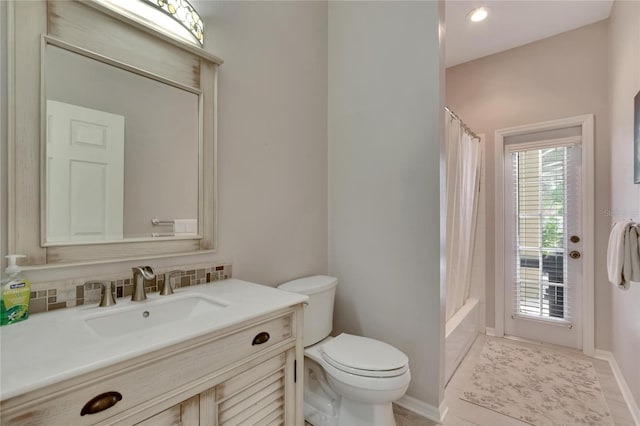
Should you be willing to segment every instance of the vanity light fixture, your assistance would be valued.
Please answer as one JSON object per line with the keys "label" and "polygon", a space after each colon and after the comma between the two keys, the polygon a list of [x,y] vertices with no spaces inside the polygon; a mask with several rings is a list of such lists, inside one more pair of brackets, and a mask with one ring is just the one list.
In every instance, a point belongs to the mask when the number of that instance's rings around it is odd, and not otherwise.
{"label": "vanity light fixture", "polygon": [[487,7],[478,7],[470,12],[467,16],[468,19],[472,22],[478,22],[482,21],[488,17],[489,11]]}
{"label": "vanity light fixture", "polygon": [[204,24],[200,16],[193,6],[186,0],[91,0],[119,13],[142,23],[168,35],[199,47],[203,47],[204,35]]}
{"label": "vanity light fixture", "polygon": [[145,0],[156,7],[179,23],[183,27],[184,27],[199,44],[201,46],[203,45],[204,29],[204,24],[200,16],[192,5],[186,0]]}

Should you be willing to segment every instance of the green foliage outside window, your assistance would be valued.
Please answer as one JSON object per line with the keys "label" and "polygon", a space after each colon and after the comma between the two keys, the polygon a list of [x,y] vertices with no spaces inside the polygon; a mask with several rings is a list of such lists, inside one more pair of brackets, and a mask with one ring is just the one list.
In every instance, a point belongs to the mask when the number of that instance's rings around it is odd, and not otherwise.
{"label": "green foliage outside window", "polygon": [[565,205],[565,195],[566,183],[564,180],[564,170],[565,164],[564,160],[566,147],[558,147],[548,150],[541,151],[542,169],[542,174],[540,182],[542,191],[542,212],[543,216],[542,231],[542,242],[543,254],[551,254],[547,249],[564,248],[564,225],[563,220]]}

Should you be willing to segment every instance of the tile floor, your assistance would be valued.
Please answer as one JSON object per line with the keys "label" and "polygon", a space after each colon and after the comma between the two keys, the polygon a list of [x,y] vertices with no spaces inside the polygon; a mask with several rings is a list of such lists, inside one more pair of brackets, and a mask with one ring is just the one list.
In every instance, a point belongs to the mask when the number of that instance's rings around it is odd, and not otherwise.
{"label": "tile floor", "polygon": [[[447,426],[519,426],[528,424],[462,400],[460,398],[470,378],[485,341],[496,338],[479,335],[472,347],[447,386],[445,393],[445,400],[449,408],[443,424]],[[593,364],[601,384],[607,404],[616,426],[633,426],[634,422],[623,398],[611,369],[607,361],[600,360],[586,357],[580,353],[555,347],[543,346],[546,350],[570,354],[582,359],[588,360]],[[397,426],[432,426],[438,424],[401,407],[394,405],[394,410]],[[513,343],[540,348],[542,346],[530,343],[509,341]]]}

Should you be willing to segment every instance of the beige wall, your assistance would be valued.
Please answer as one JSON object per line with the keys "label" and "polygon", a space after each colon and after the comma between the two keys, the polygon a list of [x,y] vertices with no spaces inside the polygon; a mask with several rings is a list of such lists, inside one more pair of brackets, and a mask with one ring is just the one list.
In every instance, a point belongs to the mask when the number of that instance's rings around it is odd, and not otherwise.
{"label": "beige wall", "polygon": [[225,59],[219,73],[219,231],[220,251],[233,260],[235,277],[273,285],[302,276],[327,272],[327,3],[322,1],[299,2],[261,1],[253,2],[218,1],[202,3],[199,9],[207,18],[206,48]]}
{"label": "beige wall", "polygon": [[[219,248],[215,254],[200,255],[143,261],[151,266],[166,267],[217,261],[232,261],[234,277],[272,285],[301,276],[327,272],[327,2],[210,2],[204,1],[195,5],[206,20],[206,49],[226,60],[219,72],[218,154],[219,202],[218,214]],[[77,268],[61,268],[28,272],[27,277],[33,281],[44,281],[109,274],[130,273],[130,266],[141,263],[136,261]]]}
{"label": "beige wall", "polygon": [[443,63],[439,57],[438,28],[440,13],[438,2],[329,2],[329,272],[339,278],[335,310],[334,333],[348,332],[382,340],[395,346],[409,355],[412,380],[407,394],[437,409],[442,400],[443,374],[444,295],[441,290],[440,257],[440,158],[444,107],[442,103]]}
{"label": "beige wall", "polygon": [[[633,112],[633,98],[640,89],[640,2],[615,1],[610,19],[610,35],[609,78],[611,135],[611,221],[631,218],[640,223],[640,184],[633,184],[633,139],[634,135]],[[629,290],[623,290],[610,286],[612,293],[611,349],[638,406],[640,404],[640,370],[638,362],[640,351],[640,283],[633,283]]]}
{"label": "beige wall", "polygon": [[[609,349],[611,345],[611,293],[606,274],[606,252],[610,222],[607,212],[610,204],[610,160],[607,72],[607,20],[597,23],[507,51],[449,68],[446,72],[446,103],[477,133],[485,133],[487,138],[487,202],[486,218],[494,218],[494,133],[497,129],[589,113],[595,114],[596,135],[595,139],[596,177],[595,212],[596,238],[595,293],[596,307],[596,348]],[[494,326],[494,224],[490,219],[487,223],[486,243],[487,263],[487,326]]]}

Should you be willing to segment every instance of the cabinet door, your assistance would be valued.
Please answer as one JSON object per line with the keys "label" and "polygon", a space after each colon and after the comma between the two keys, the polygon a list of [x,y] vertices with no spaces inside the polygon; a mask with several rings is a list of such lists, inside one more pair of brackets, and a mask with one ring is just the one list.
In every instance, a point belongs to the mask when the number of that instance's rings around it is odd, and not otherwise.
{"label": "cabinet door", "polygon": [[215,417],[217,426],[254,425],[266,426],[271,425],[293,425],[295,420],[295,401],[294,368],[295,350],[291,349],[252,368],[216,386],[215,391]]}
{"label": "cabinet door", "polygon": [[157,414],[141,422],[136,424],[136,426],[197,426],[200,424],[199,413],[199,402],[200,396],[196,395]]}

